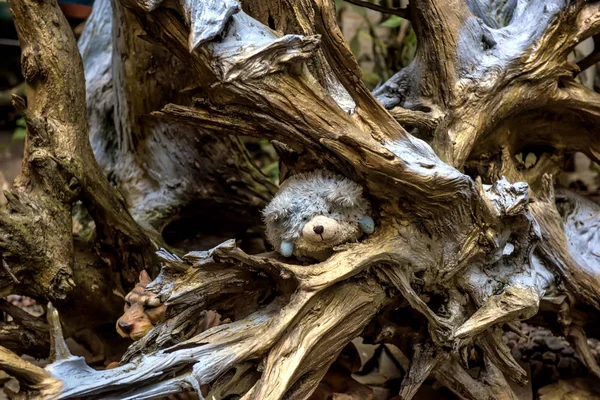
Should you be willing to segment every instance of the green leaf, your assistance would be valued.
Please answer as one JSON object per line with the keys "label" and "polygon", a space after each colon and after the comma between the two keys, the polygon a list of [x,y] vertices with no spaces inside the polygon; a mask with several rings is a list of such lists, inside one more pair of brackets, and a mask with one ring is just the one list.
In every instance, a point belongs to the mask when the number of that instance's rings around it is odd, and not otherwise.
{"label": "green leaf", "polygon": [[270,142],[266,139],[262,139],[258,142],[262,152],[266,154],[269,158],[273,159],[277,159],[277,154],[274,148]]}
{"label": "green leaf", "polygon": [[277,183],[279,179],[279,161],[275,161],[268,165],[267,165],[261,169],[262,173],[268,177],[273,183]]}
{"label": "green leaf", "polygon": [[388,46],[382,40],[378,38],[374,38],[374,40],[375,44],[379,47],[385,52],[387,51]]}
{"label": "green leaf", "polygon": [[357,35],[364,39],[370,40],[371,41],[373,40],[373,36],[365,31],[359,30],[357,33]]}
{"label": "green leaf", "polygon": [[411,29],[408,34],[406,39],[404,40],[400,58],[403,65],[405,66],[409,64],[413,59],[416,52],[417,38],[415,32]]}
{"label": "green leaf", "polygon": [[22,127],[18,127],[13,131],[12,138],[14,140],[24,140],[26,137],[26,129]]}
{"label": "green leaf", "polygon": [[401,26],[404,21],[404,19],[398,16],[394,15],[392,15],[392,16],[379,25],[381,26],[391,28],[397,28]]}
{"label": "green leaf", "polygon": [[26,127],[26,123],[23,117],[20,118],[15,121],[15,122],[18,127],[22,127],[24,128]]}
{"label": "green leaf", "polygon": [[345,0],[335,0],[335,6],[336,10],[338,10],[343,7],[344,1]]}

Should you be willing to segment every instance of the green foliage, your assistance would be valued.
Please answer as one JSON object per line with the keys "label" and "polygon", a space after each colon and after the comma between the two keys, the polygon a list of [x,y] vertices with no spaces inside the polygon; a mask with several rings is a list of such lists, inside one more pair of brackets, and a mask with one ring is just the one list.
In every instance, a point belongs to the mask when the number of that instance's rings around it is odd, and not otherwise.
{"label": "green foliage", "polygon": [[8,4],[5,0],[0,0],[0,23],[4,24],[7,21],[11,21],[11,15],[10,10]]}
{"label": "green foliage", "polygon": [[259,144],[261,151],[264,155],[262,162],[261,172],[269,178],[273,182],[277,184],[279,180],[279,165],[277,153],[273,147],[267,139],[261,139]]}
{"label": "green foliage", "polygon": [[[342,0],[336,0],[336,7],[338,14],[338,19],[343,29],[345,24],[349,24],[350,30],[356,29],[356,33],[346,39],[362,70],[364,83],[372,89],[379,83],[388,79],[411,62],[416,52],[417,38],[408,21],[396,15],[387,15],[348,3],[344,4]],[[387,0],[368,0],[372,3],[392,8],[394,2]]]}
{"label": "green foliage", "polygon": [[390,28],[399,28],[402,24],[404,21],[404,19],[398,16],[394,15],[392,15],[392,16],[380,24],[380,26]]}
{"label": "green foliage", "polygon": [[381,81],[381,77],[376,73],[368,69],[361,68],[363,80],[368,87],[375,87]]}
{"label": "green foliage", "polygon": [[12,140],[24,140],[26,137],[26,126],[25,121],[23,118],[19,118],[16,122],[17,127],[15,129],[12,134]]}
{"label": "green foliage", "polygon": [[417,38],[415,32],[411,29],[405,40],[404,40],[400,58],[403,65],[405,66],[409,64],[414,58],[416,52],[417,44]]}
{"label": "green foliage", "polygon": [[279,163],[280,162],[276,161],[262,168],[261,170],[273,183],[277,184],[279,181]]}

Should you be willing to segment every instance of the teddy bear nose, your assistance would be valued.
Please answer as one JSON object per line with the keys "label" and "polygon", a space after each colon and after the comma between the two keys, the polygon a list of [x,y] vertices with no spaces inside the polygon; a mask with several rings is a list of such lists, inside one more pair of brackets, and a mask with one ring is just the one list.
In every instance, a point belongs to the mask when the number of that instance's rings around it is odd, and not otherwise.
{"label": "teddy bear nose", "polygon": [[316,225],[318,226],[314,226],[313,229],[316,234],[321,235],[324,231],[324,227],[321,225]]}
{"label": "teddy bear nose", "polygon": [[125,334],[129,334],[131,331],[133,326],[129,323],[121,321],[119,321],[118,324],[119,327]]}

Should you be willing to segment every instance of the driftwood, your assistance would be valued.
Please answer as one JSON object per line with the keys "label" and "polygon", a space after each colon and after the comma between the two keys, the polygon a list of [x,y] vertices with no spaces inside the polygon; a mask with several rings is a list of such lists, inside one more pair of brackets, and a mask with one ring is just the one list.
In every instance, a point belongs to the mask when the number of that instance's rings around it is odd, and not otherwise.
{"label": "driftwood", "polygon": [[[513,329],[516,322],[533,318],[566,336],[590,371],[600,378],[600,368],[586,344],[586,333],[595,334],[600,300],[599,205],[566,190],[555,190],[553,180],[565,156],[578,150],[599,162],[597,134],[600,96],[574,80],[578,67],[566,61],[568,53],[581,41],[600,32],[600,2],[424,0],[410,2],[409,15],[420,42],[414,62],[371,94],[361,81],[359,68],[337,26],[333,0],[201,1],[99,0],[90,27],[107,34],[108,15],[112,15],[113,34],[111,43],[81,44],[86,65],[87,113],[83,66],[73,38],[54,0],[11,0],[11,7],[23,49],[23,66],[30,92],[27,106],[16,100],[28,123],[26,158],[0,229],[0,250],[19,281],[31,270],[41,272],[26,284],[33,294],[57,301],[86,288],[73,279],[78,258],[110,264],[126,278],[141,268],[156,269],[153,244],[161,246],[160,230],[178,213],[171,211],[198,195],[201,187],[172,184],[178,174],[196,175],[193,158],[206,156],[188,147],[195,137],[229,147],[238,134],[272,139],[287,174],[323,167],[343,174],[363,185],[377,211],[375,233],[362,242],[340,246],[328,261],[300,266],[273,253],[249,255],[230,240],[206,252],[191,252],[181,258],[163,249],[157,254],[163,270],[151,285],[168,306],[169,318],[129,348],[118,368],[97,372],[66,352],[58,319],[50,310],[56,361],[46,370],[61,383],[47,397],[138,399],[158,397],[210,383],[222,399],[233,393],[245,399],[307,399],[343,347],[357,335],[398,344],[412,361],[399,395],[408,400],[430,374],[462,397],[472,399],[515,399],[507,380],[525,383],[527,376],[501,340],[502,329]],[[71,239],[71,207],[79,199],[95,223],[95,251]],[[201,317],[204,309],[215,309],[232,320],[181,343],[171,338]],[[236,162],[239,187],[267,196],[274,189]],[[107,122],[103,78],[111,79],[116,101],[114,125]],[[406,315],[427,325],[421,335],[394,335],[408,325]],[[170,67],[151,65],[153,52],[173,54]],[[171,128],[190,125],[185,135],[173,139]],[[124,190],[125,198],[110,185],[103,172]],[[466,371],[476,364],[482,368],[476,379]],[[520,153],[536,161],[525,166],[516,155]],[[171,92],[172,104],[154,103]],[[377,317],[386,334],[369,325]],[[112,70],[105,58],[112,42]],[[230,200],[253,194],[233,192]],[[93,122],[88,145],[87,121]],[[10,358],[6,362],[15,372],[18,367]],[[140,79],[139,70],[147,71],[148,80]]]}

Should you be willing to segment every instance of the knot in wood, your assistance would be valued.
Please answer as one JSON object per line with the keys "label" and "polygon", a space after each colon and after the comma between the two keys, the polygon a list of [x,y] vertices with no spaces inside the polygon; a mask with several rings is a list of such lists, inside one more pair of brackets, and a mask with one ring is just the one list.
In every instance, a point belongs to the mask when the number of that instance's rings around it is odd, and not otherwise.
{"label": "knot in wood", "polygon": [[23,75],[27,82],[32,83],[42,79],[45,75],[45,74],[41,66],[41,58],[39,52],[39,48],[27,48],[23,50],[21,58],[22,71]]}
{"label": "knot in wood", "polygon": [[81,186],[79,180],[75,177],[71,177],[68,184],[68,188],[73,192],[79,193]]}
{"label": "knot in wood", "polygon": [[30,155],[28,160],[30,164],[39,169],[50,166],[50,168],[55,168],[56,164],[52,158],[52,157],[46,150],[36,149]]}

